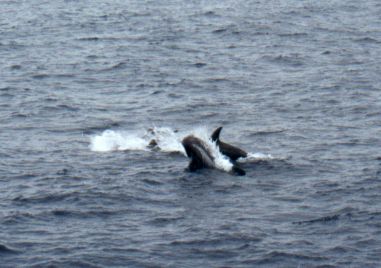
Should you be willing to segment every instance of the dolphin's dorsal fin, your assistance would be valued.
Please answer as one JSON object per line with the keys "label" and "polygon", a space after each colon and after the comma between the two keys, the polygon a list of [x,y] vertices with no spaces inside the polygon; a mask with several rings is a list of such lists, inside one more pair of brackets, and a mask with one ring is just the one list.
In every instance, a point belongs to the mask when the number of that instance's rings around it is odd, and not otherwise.
{"label": "dolphin's dorsal fin", "polygon": [[219,141],[219,139],[220,133],[223,127],[222,126],[218,128],[212,133],[211,138],[213,142],[215,141]]}

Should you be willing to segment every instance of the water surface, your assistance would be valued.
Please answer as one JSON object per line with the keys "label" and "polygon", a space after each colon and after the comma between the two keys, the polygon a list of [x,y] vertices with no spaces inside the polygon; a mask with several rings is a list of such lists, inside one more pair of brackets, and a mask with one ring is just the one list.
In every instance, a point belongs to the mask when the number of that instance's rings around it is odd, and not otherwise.
{"label": "water surface", "polygon": [[[0,32],[0,267],[379,267],[381,263],[381,156],[380,152],[381,110],[381,6],[378,0],[353,1],[74,1],[1,1]],[[205,170],[192,174],[185,171],[189,159],[178,153],[127,147],[123,149],[109,147],[102,152],[92,149],[92,140],[108,131],[120,136],[122,142],[130,142],[129,137],[141,138],[147,129],[156,126],[190,133],[203,126],[209,133],[220,125],[224,126],[221,138],[254,154],[272,155],[260,161],[244,163],[246,177],[236,177],[220,170]]]}

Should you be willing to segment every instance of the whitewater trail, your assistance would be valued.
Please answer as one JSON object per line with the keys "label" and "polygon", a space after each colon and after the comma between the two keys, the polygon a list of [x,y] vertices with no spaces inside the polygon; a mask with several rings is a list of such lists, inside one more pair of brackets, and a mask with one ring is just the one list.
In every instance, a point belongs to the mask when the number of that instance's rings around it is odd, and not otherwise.
{"label": "whitewater trail", "polygon": [[[227,157],[221,154],[216,143],[211,140],[209,133],[205,127],[196,128],[190,131],[181,132],[168,127],[155,127],[149,129],[146,131],[132,131],[128,132],[124,131],[105,130],[103,133],[90,137],[90,149],[95,152],[103,152],[122,151],[135,150],[148,151],[152,150],[152,141],[154,140],[156,144],[154,148],[163,152],[172,153],[179,153],[187,156],[181,142],[185,136],[192,135],[201,139],[208,148],[212,155],[215,161],[216,168],[229,172],[232,169],[233,165]],[[264,160],[270,160],[274,158],[271,155],[258,152],[254,153],[249,152],[247,157],[237,161],[242,163],[253,162]]]}

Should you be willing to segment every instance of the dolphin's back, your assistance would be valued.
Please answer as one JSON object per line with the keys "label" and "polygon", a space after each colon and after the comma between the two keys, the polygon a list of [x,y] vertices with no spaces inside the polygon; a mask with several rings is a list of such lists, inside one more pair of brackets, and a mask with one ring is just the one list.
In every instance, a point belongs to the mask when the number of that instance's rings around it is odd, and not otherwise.
{"label": "dolphin's back", "polygon": [[[189,171],[195,171],[199,169],[206,168],[216,168],[215,160],[208,146],[205,142],[198,138],[191,135],[184,138],[182,142],[187,155],[191,160],[188,167]],[[238,148],[234,147],[228,144],[224,147],[226,151],[227,150],[231,150],[229,157],[236,157],[236,159],[245,155],[246,157],[246,153]],[[235,163],[232,168],[231,172],[236,175],[240,175],[241,176],[246,174],[244,170],[242,169]],[[240,153],[237,149],[241,151]]]}
{"label": "dolphin's back", "polygon": [[186,153],[189,158],[191,158],[191,161],[189,165],[189,169],[192,171],[203,168],[212,168],[215,166],[214,161],[214,159],[206,145],[203,141],[196,137],[192,136],[188,136],[183,139],[182,143],[185,149]]}
{"label": "dolphin's back", "polygon": [[232,160],[235,161],[240,158],[244,158],[247,157],[247,152],[239,148],[223,142],[220,141],[217,143],[219,147],[221,153],[227,156]]}

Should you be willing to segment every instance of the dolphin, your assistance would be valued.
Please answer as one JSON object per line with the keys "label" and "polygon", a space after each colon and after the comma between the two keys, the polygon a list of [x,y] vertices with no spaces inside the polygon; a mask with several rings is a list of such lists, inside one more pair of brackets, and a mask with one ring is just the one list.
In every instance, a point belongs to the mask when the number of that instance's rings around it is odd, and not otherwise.
{"label": "dolphin", "polygon": [[221,141],[219,136],[221,131],[223,127],[219,127],[212,133],[211,138],[214,143],[215,141],[219,148],[220,152],[224,155],[228,157],[233,161],[235,161],[239,158],[243,158],[247,157],[248,153],[243,150],[239,148],[229,144]]}
{"label": "dolphin", "polygon": [[[188,168],[189,171],[193,172],[199,169],[206,168],[216,168],[214,158],[208,147],[205,142],[198,138],[192,135],[186,137],[182,140],[182,144],[184,147],[187,156],[191,159]],[[238,175],[246,175],[245,171],[238,166],[234,164],[232,168],[232,173]]]}

